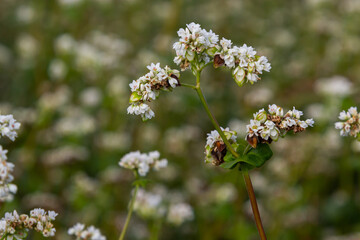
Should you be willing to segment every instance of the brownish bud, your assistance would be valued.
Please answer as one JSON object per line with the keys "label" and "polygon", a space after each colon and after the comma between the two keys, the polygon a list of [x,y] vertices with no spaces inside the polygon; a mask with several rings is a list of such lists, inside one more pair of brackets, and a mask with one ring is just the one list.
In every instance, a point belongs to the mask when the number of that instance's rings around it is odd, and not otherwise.
{"label": "brownish bud", "polygon": [[252,137],[247,136],[247,140],[250,145],[254,148],[258,147],[257,146],[258,140],[257,136],[253,135]]}
{"label": "brownish bud", "polygon": [[221,58],[219,54],[216,54],[214,57],[214,64],[213,64],[215,68],[217,68],[223,66],[225,63],[224,59]]}

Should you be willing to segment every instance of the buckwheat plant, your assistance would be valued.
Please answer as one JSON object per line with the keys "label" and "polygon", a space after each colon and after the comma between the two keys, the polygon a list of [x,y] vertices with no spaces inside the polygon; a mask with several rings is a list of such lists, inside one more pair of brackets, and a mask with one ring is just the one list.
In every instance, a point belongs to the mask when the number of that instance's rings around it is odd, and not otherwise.
{"label": "buckwheat plant", "polygon": [[335,124],[335,128],[340,130],[340,135],[343,136],[350,136],[356,138],[359,142],[360,140],[360,112],[357,111],[357,107],[350,107],[346,113],[346,111],[342,111],[339,115],[340,122],[336,122]]}
{"label": "buckwheat plant", "polygon": [[68,230],[68,234],[76,237],[76,240],[106,240],[106,237],[101,234],[100,230],[96,228],[93,226],[87,227],[85,230],[85,225],[80,223],[78,223],[69,229]]}
{"label": "buckwheat plant", "polygon": [[146,185],[146,179],[144,178],[150,170],[150,169],[159,170],[166,167],[169,162],[165,159],[160,159],[160,153],[157,151],[150,152],[146,154],[147,153],[142,153],[138,151],[134,151],[136,152],[131,152],[123,156],[118,164],[122,167],[132,170],[135,176],[135,180],[133,184],[135,187],[132,195],[132,199],[130,201],[128,214],[124,225],[120,235],[119,240],[123,240],[125,236],[134,208],[138,192],[140,186]]}
{"label": "buckwheat plant", "polygon": [[[171,82],[174,77],[177,81],[176,86],[182,86],[195,90],[207,114],[215,129],[208,135],[205,148],[205,161],[227,169],[239,169],[243,174],[255,220],[261,239],[267,239],[263,228],[251,180],[248,171],[254,168],[262,166],[273,155],[269,145],[272,141],[276,141],[290,131],[295,133],[303,131],[309,126],[313,126],[313,119],[301,120],[302,112],[295,109],[291,110],[284,114],[283,109],[275,105],[270,105],[267,113],[264,109],[254,114],[254,118],[247,127],[246,141],[241,138],[237,138],[236,132],[226,128],[221,128],[211,112],[201,89],[201,72],[207,66],[212,64],[214,68],[223,67],[229,69],[236,84],[241,87],[246,83],[254,84],[260,80],[263,73],[271,71],[271,65],[266,57],[258,55],[254,48],[245,44],[238,46],[233,45],[232,41],[224,38],[220,39],[214,32],[202,29],[200,25],[195,23],[191,23],[178,31],[179,40],[173,46],[177,56],[173,60],[183,71],[189,68],[195,77],[194,84],[187,84],[179,81],[180,76],[176,70],[172,70],[176,77],[172,76],[171,73],[156,75],[156,81],[164,82],[164,86],[172,86]],[[155,99],[156,94],[152,92],[157,88],[153,85],[140,87],[136,84],[139,80],[130,83],[132,94],[130,98],[130,106],[127,113],[142,115],[143,121],[154,116],[153,112],[148,110],[148,105],[141,107],[144,101]],[[160,69],[158,63],[154,69]],[[137,92],[134,96],[134,88]],[[140,103],[134,106],[134,102]],[[167,90],[168,87],[162,89]],[[150,82],[150,80],[143,81]]]}
{"label": "buckwheat plant", "polygon": [[[17,191],[17,186],[11,182],[15,179],[12,174],[15,165],[13,163],[7,162],[7,156],[8,150],[4,149],[0,144],[0,202],[12,200],[13,196]],[[0,129],[1,137],[6,137],[13,141],[14,141],[17,136],[16,130],[19,129],[21,124],[14,119],[12,115],[0,115]]]}
{"label": "buckwheat plant", "polygon": [[45,237],[51,237],[55,235],[56,230],[53,225],[52,222],[58,214],[53,211],[46,212],[44,209],[37,208],[30,211],[30,215],[23,214],[19,216],[15,209],[12,213],[5,213],[5,217],[0,220],[0,239],[12,240],[15,239],[26,239],[29,231],[34,230],[41,233]]}

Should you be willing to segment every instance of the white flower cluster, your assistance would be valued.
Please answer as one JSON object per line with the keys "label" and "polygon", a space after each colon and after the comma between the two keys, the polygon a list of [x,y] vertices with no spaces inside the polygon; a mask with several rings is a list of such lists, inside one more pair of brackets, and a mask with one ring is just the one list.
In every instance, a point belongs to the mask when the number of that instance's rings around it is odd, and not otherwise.
{"label": "white flower cluster", "polygon": [[204,29],[202,29],[200,25],[192,22],[192,23],[185,25],[188,26],[184,29],[181,27],[177,33],[180,38],[178,42],[174,43],[173,46],[176,52],[176,56],[173,61],[180,66],[182,70],[189,68],[190,64],[196,59],[200,65],[199,67],[203,66],[210,62],[210,55],[208,53],[211,49],[216,47],[218,43],[219,39],[218,35],[217,35],[210,30],[209,32]]}
{"label": "white flower cluster", "polygon": [[85,229],[85,225],[80,223],[76,223],[72,228],[68,229],[68,234],[76,236],[76,239],[79,240],[106,240],[106,237],[101,234],[100,230],[96,228],[93,226],[91,226]]}
{"label": "white flower cluster", "polygon": [[[223,158],[226,154],[226,146],[222,139],[217,130],[214,130],[207,134],[207,141],[205,147],[205,156],[206,154],[205,162],[207,163],[211,162],[215,165],[219,165],[223,162]],[[228,127],[224,129],[224,128],[221,127],[221,129],[224,133],[228,141],[233,145],[237,145],[236,140],[237,136],[235,131],[231,131]]]}
{"label": "white flower cluster", "polygon": [[144,153],[140,153],[140,151],[134,151],[136,152],[131,152],[122,157],[122,158],[119,163],[120,166],[129,169],[137,171],[137,173],[141,176],[146,176],[150,169],[151,168],[158,170],[167,166],[168,162],[166,159],[159,159],[161,154],[157,151],[149,152],[148,154]]}
{"label": "white flower cluster", "polygon": [[52,222],[58,214],[53,211],[49,211],[47,212],[43,209],[37,208],[30,211],[30,216],[25,214],[19,215],[14,209],[13,213],[5,213],[5,217],[0,220],[0,238],[8,240],[19,239],[25,239],[29,230],[34,230],[42,233],[43,237],[51,237],[55,235],[56,230],[53,226]]}
{"label": "white flower cluster", "polygon": [[231,41],[224,38],[220,41],[220,47],[219,51],[215,53],[214,62],[215,67],[224,65],[232,70],[233,77],[238,85],[241,86],[248,81],[252,84],[260,79],[259,75],[265,71],[269,72],[271,68],[270,64],[265,56],[257,56],[254,48],[245,44],[241,47],[233,46]]}
{"label": "white flower cluster", "polygon": [[274,104],[268,106],[268,114],[263,108],[254,114],[254,119],[250,120],[250,124],[247,127],[247,135],[245,139],[255,148],[258,142],[265,143],[265,142],[270,143],[278,140],[279,136],[285,136],[286,133],[292,130],[295,133],[303,131],[309,126],[313,127],[314,122],[313,119],[301,120],[300,119],[304,112],[296,110],[293,106],[293,110],[289,110],[285,115],[282,108]]}
{"label": "white flower cluster", "polygon": [[233,77],[238,85],[241,86],[247,81],[251,83],[257,82],[260,78],[259,75],[265,71],[269,72],[272,67],[265,56],[257,56],[254,48],[245,44],[241,47],[233,46],[231,40],[223,38],[219,41],[219,36],[212,32],[212,30],[207,31],[198,24],[189,23],[185,29],[181,28],[177,33],[180,38],[178,42],[174,43],[173,47],[175,50],[177,55],[173,61],[180,66],[182,70],[184,70],[190,67],[200,70],[207,64],[213,60],[215,67],[225,66],[232,70]]}
{"label": "white flower cluster", "polygon": [[190,221],[194,219],[194,214],[192,209],[191,206],[185,203],[176,203],[170,205],[169,208],[167,216],[167,221],[172,224],[176,225],[180,225],[184,222],[186,221]]}
{"label": "white flower cluster", "polygon": [[143,120],[151,119],[155,114],[148,105],[143,102],[149,102],[156,99],[159,96],[160,90],[171,90],[180,84],[179,79],[180,75],[178,70],[170,69],[167,65],[165,68],[161,68],[159,63],[155,64],[151,63],[151,65],[147,66],[149,72],[145,75],[136,80],[129,84],[132,93],[130,97],[130,105],[127,109],[128,114],[141,115]]}
{"label": "white flower cluster", "polygon": [[168,194],[160,194],[156,193],[148,192],[142,189],[139,189],[134,205],[134,211],[142,217],[148,219],[156,219],[166,217],[167,222],[178,226],[185,222],[193,219],[194,215],[192,207],[187,203],[175,201],[171,198],[163,197],[162,195],[168,196]]}
{"label": "white flower cluster", "polygon": [[360,139],[360,112],[357,111],[357,107],[350,107],[346,113],[346,111],[342,111],[339,115],[339,120],[340,118],[341,122],[336,122],[335,124],[335,128],[341,130],[340,133],[341,136],[346,136],[359,137],[359,141]]}
{"label": "white flower cluster", "polygon": [[164,215],[166,211],[165,207],[163,204],[163,200],[161,195],[145,191],[146,190],[140,189],[139,188],[134,205],[134,211],[138,213],[141,216],[145,218],[158,218],[164,216]]}
{"label": "white flower cluster", "polygon": [[[17,186],[11,183],[14,179],[12,174],[15,165],[13,163],[7,162],[7,154],[8,150],[4,149],[0,144],[0,201],[12,200],[13,196],[17,191]],[[0,131],[2,137],[7,136],[10,140],[14,141],[17,136],[16,130],[20,129],[20,124],[13,117],[13,115],[0,115]]]}
{"label": "white flower cluster", "polygon": [[5,136],[9,138],[10,140],[14,141],[17,136],[17,134],[16,130],[18,130],[19,129],[21,124],[16,121],[13,117],[13,115],[0,115],[0,132],[3,137]]}

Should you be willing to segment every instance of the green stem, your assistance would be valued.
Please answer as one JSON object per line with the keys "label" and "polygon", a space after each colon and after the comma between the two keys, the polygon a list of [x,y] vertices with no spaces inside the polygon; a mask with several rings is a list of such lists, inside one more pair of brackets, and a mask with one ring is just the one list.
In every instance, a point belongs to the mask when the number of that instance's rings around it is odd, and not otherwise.
{"label": "green stem", "polygon": [[[242,171],[247,190],[249,197],[254,217],[255,221],[261,240],[267,240],[266,236],[262,223],[257,203],[256,198],[252,184],[251,179],[247,171]],[[212,123],[226,145],[232,154],[237,158],[239,157],[239,154],[236,152],[227,139],[224,133],[221,129],[216,119],[213,115],[210,110],[203,94],[200,87],[200,71],[198,71],[196,75],[196,87],[195,89]],[[245,150],[244,153],[248,152],[250,145],[248,145]]]}
{"label": "green stem", "polygon": [[205,98],[200,87],[200,83],[198,79],[200,79],[200,74],[198,74],[197,79],[197,84],[196,89],[195,89],[205,109],[205,110],[209,117],[216,130],[217,130],[222,139],[230,151],[236,158],[239,157],[238,153],[236,152],[227,139],[224,133],[221,129],[217,121],[211,112],[209,108]]}
{"label": "green stem", "polygon": [[153,240],[158,240],[160,231],[161,229],[162,222],[161,219],[157,219],[152,225],[150,238],[148,239]]}
{"label": "green stem", "polygon": [[181,86],[188,87],[189,88],[196,89],[196,86],[189,84],[181,83],[180,87]]}
{"label": "green stem", "polygon": [[[136,184],[135,188],[130,204],[128,213],[125,224],[121,232],[121,234],[119,238],[119,240],[123,240],[125,236],[131,217],[133,211],[134,205],[136,198],[137,193],[140,185]],[[137,177],[136,179],[138,179]]]}

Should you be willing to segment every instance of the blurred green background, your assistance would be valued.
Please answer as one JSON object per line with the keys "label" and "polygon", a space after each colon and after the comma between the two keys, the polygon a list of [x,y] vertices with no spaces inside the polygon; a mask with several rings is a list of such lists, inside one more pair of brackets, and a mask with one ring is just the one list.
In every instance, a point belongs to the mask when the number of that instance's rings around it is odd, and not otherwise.
{"label": "blurred green background", "polygon": [[[195,93],[188,89],[177,88],[171,93],[164,93],[152,104],[156,117],[143,124],[140,117],[126,114],[130,92],[128,84],[147,72],[146,66],[154,61],[175,68],[172,45],[177,39],[177,30],[194,21],[239,45],[245,43],[254,47],[260,55],[266,55],[273,66],[271,72],[263,74],[261,82],[239,88],[225,69],[208,68],[203,72],[202,85],[211,109],[222,126],[237,130],[241,139],[245,136],[245,127],[254,112],[274,102],[287,110],[295,106],[316,121],[316,127],[294,137],[290,136],[273,144],[274,157],[263,167],[251,173],[266,231],[269,239],[297,240],[320,239],[331,240],[360,239],[360,143],[350,138],[341,138],[334,126],[339,112],[351,106],[360,106],[360,0],[285,0],[277,1],[255,0],[194,1],[88,0],[0,0],[0,109],[2,114],[13,114],[22,124],[20,136],[14,144],[1,139],[1,144],[9,150],[9,161],[15,163],[15,182],[19,189],[13,202],[6,203],[0,214],[16,209],[22,213],[36,207],[56,210],[59,214],[56,222],[57,234],[55,239],[69,239],[66,230],[78,221],[98,227],[108,239],[117,239],[125,219],[133,180],[132,173],[119,167],[118,162],[123,155],[132,150],[148,151],[157,150],[170,161],[167,170],[151,173],[148,177],[154,180],[146,189],[164,186],[169,193],[179,196],[193,207],[196,218],[177,227],[164,223],[161,232],[160,239],[259,239],[244,184],[240,172],[229,172],[203,163],[206,133],[214,130]],[[126,239],[147,239],[151,231],[151,222],[134,214]],[[190,72],[183,72],[180,81],[190,83],[194,81]],[[43,239],[39,234],[33,234],[29,239]]]}

